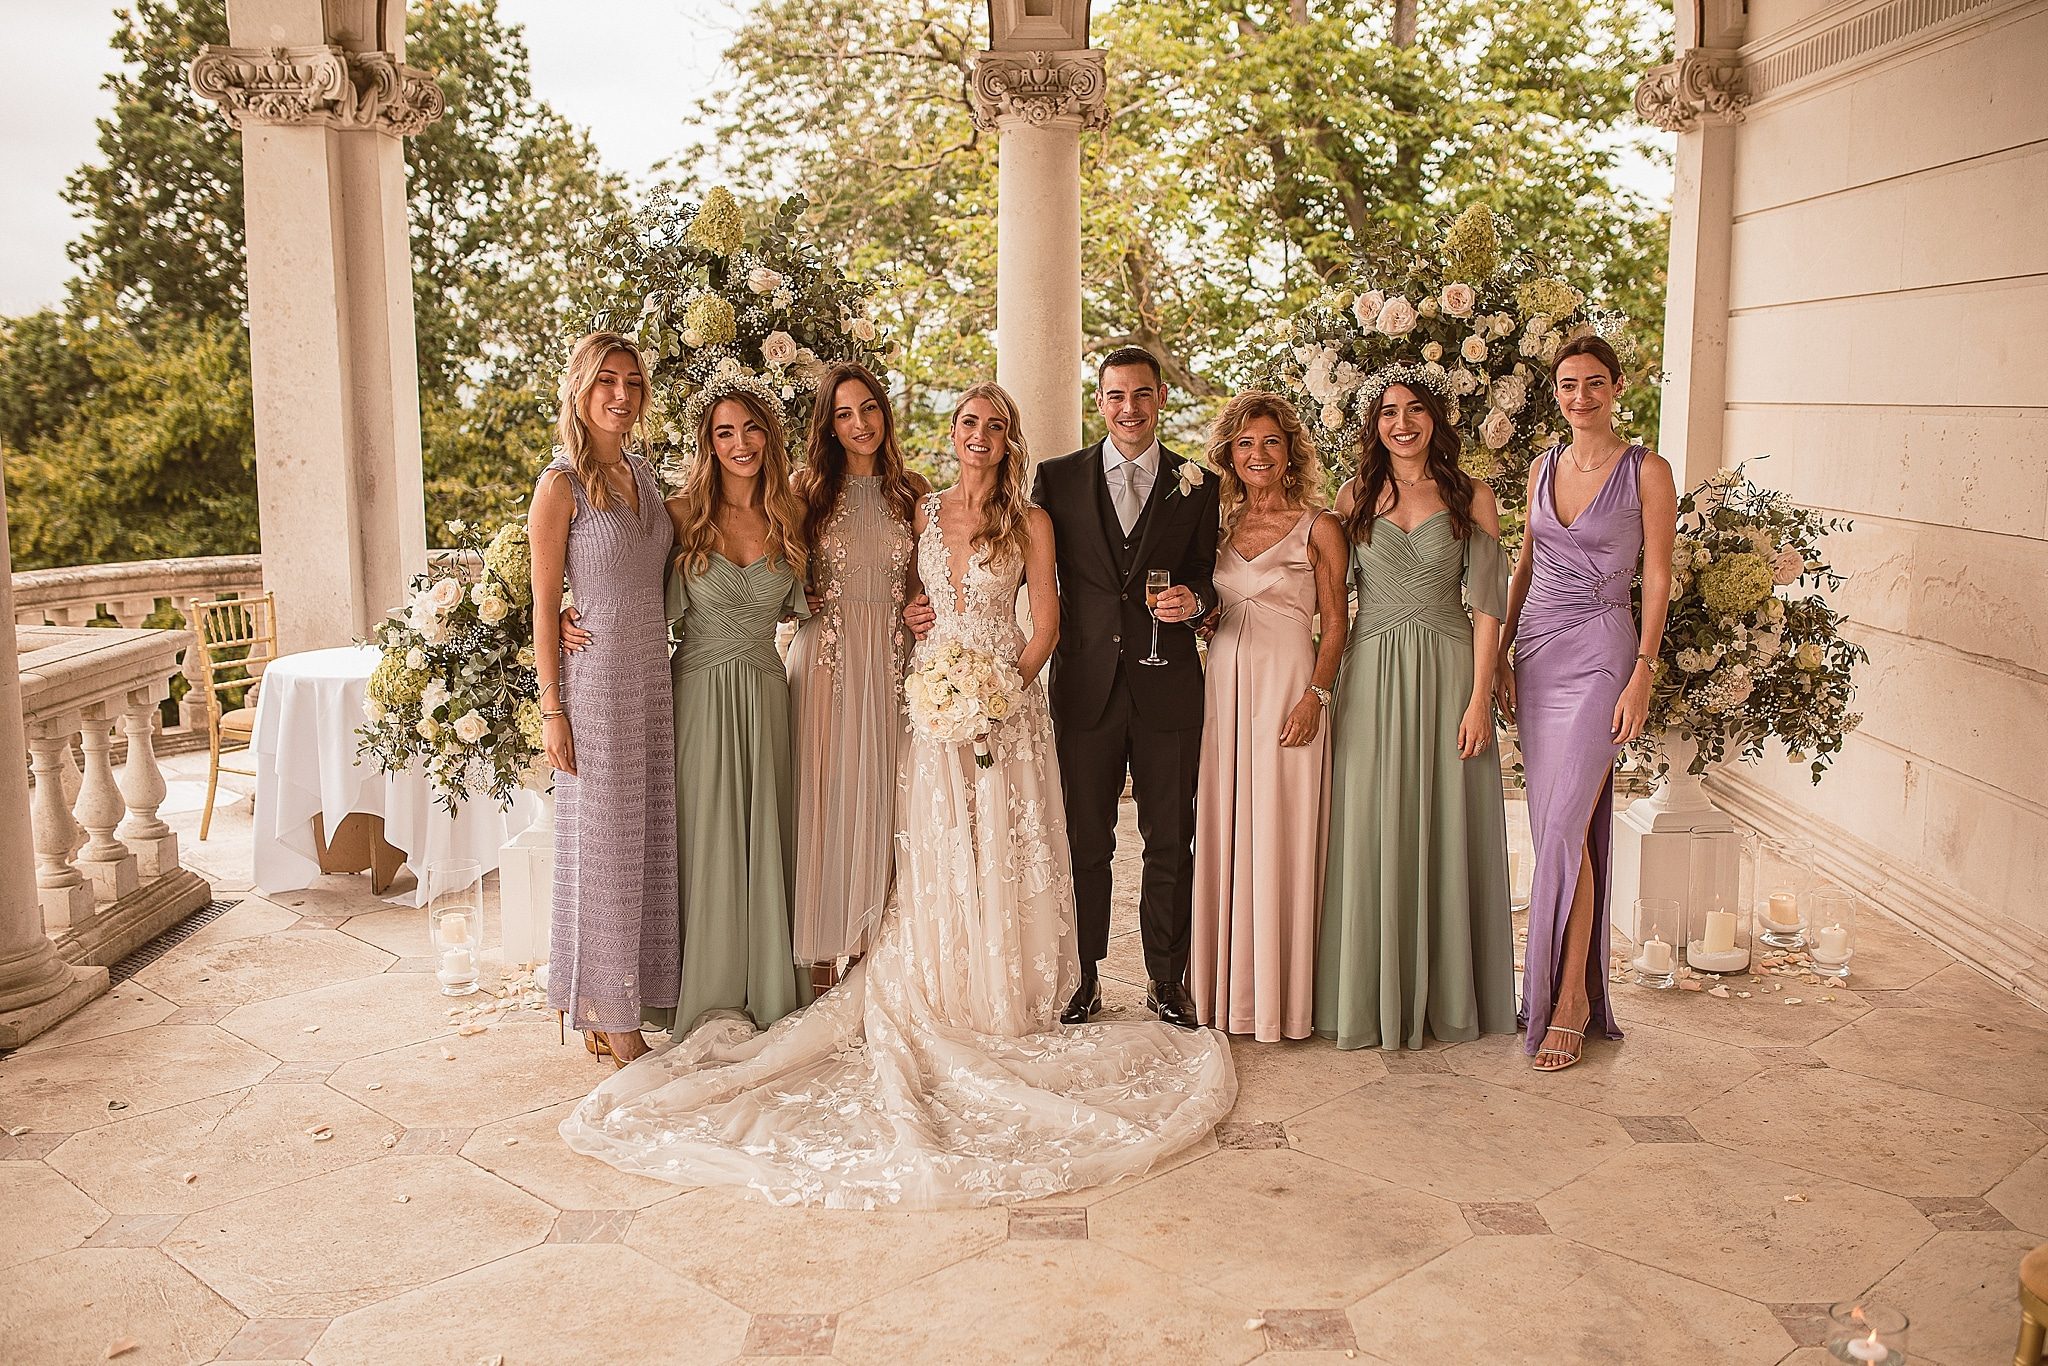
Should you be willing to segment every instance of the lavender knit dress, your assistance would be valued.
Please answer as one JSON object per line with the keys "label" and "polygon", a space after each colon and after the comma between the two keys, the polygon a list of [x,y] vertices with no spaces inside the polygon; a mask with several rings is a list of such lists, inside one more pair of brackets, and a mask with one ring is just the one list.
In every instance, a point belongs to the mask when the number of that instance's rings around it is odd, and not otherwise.
{"label": "lavender knit dress", "polygon": [[[674,1007],[679,986],[673,725],[663,581],[674,535],[656,479],[645,459],[627,456],[636,479],[639,514],[619,499],[603,511],[592,507],[579,480],[568,479],[577,506],[569,528],[565,565],[581,624],[594,638],[583,651],[563,654],[561,675],[578,772],[555,777],[557,811],[548,1004],[566,1012],[577,1029],[620,1032],[640,1029],[642,1007]],[[548,470],[572,470],[568,459],[558,453]]]}

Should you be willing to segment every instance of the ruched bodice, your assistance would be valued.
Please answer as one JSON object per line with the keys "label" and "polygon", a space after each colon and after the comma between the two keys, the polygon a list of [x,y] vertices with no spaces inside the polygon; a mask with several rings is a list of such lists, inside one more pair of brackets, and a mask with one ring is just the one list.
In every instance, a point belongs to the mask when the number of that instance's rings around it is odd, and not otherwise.
{"label": "ruched bodice", "polygon": [[1475,526],[1462,541],[1454,535],[1448,512],[1438,512],[1407,533],[1384,517],[1376,520],[1371,540],[1354,543],[1353,583],[1357,594],[1357,606],[1349,643],[1351,647],[1409,623],[1441,636],[1469,641],[1471,627],[1465,605],[1497,618],[1505,616],[1507,562],[1497,539]]}
{"label": "ruched bodice", "polygon": [[1526,658],[1565,632],[1613,612],[1622,631],[1633,636],[1631,585],[1644,546],[1638,476],[1645,448],[1633,444],[1616,459],[1601,490],[1569,527],[1556,516],[1554,475],[1561,448],[1554,448],[1541,459],[1534,498],[1529,509],[1528,533],[1533,542],[1530,584],[1519,633],[1518,653]]}
{"label": "ruched bodice", "polygon": [[775,647],[775,627],[786,615],[806,616],[805,600],[788,565],[763,557],[742,568],[714,551],[702,569],[679,565],[670,572],[667,593],[667,613],[681,637],[673,666],[676,679],[735,660],[781,679],[784,667]]}

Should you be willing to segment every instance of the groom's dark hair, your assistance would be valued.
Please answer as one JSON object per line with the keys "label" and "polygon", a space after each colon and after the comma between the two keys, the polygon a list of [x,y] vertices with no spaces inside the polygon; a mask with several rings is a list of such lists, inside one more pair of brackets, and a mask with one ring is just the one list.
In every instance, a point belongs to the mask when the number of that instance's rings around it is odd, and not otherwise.
{"label": "groom's dark hair", "polygon": [[1098,385],[1107,369],[1114,367],[1143,365],[1150,369],[1156,384],[1163,383],[1163,375],[1159,361],[1150,351],[1136,345],[1126,345],[1114,349],[1103,358],[1098,367]]}

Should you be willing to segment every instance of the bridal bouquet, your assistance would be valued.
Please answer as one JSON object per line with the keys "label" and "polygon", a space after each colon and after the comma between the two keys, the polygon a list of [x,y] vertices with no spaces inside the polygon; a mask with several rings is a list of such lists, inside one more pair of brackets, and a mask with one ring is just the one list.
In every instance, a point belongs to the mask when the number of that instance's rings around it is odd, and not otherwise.
{"label": "bridal bouquet", "polygon": [[481,564],[473,582],[453,570],[416,575],[407,603],[377,627],[374,638],[383,655],[369,681],[358,753],[388,773],[416,767],[426,775],[441,804],[452,813],[460,802],[483,796],[505,804],[523,787],[539,788],[545,781],[533,639],[530,548],[524,524],[508,523],[486,541],[480,528],[458,521],[447,523],[463,559]]}
{"label": "bridal bouquet", "polygon": [[942,743],[973,742],[976,765],[987,768],[993,761],[986,740],[994,724],[1011,715],[1021,699],[1021,688],[1014,671],[1004,666],[988,651],[946,641],[928,652],[923,663],[912,671],[905,682],[906,703],[913,727],[929,739]]}
{"label": "bridal bouquet", "polygon": [[1793,763],[1809,763],[1815,783],[1862,718],[1848,709],[1854,694],[1853,670],[1868,654],[1840,633],[1845,619],[1818,592],[1790,593],[1799,584],[1836,589],[1844,581],[1824,559],[1820,542],[1827,533],[1851,529],[1846,519],[1823,517],[1747,480],[1741,466],[1719,472],[1680,500],[1669,615],[1655,671],[1646,734],[1631,747],[1642,766],[1657,769],[1658,732],[1680,730],[1698,742],[1695,773],[1733,753],[1749,760],[1761,756],[1767,737],[1783,742]]}

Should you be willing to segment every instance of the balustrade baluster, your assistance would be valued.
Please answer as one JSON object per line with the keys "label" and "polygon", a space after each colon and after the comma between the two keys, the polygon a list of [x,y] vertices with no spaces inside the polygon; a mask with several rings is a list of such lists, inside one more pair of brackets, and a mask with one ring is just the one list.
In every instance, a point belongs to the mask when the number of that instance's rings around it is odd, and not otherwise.
{"label": "balustrade baluster", "polygon": [[135,890],[139,883],[136,858],[115,834],[127,808],[111,767],[111,732],[114,721],[108,703],[96,703],[85,710],[79,734],[84,758],[84,772],[74,815],[89,837],[77,857],[78,868],[91,880],[97,901],[111,902]]}
{"label": "balustrade baluster", "polygon": [[28,737],[35,784],[31,807],[39,893],[46,932],[55,933],[74,927],[91,918],[94,908],[93,889],[71,859],[80,834],[66,789],[65,770],[69,765],[70,742],[77,729],[77,718],[68,716],[36,722]]}
{"label": "balustrade baluster", "polygon": [[118,831],[121,839],[135,855],[140,876],[147,881],[180,867],[176,833],[156,813],[168,790],[155,754],[155,735],[161,689],[151,688],[128,692],[122,722],[129,747],[119,784],[129,815]]}

